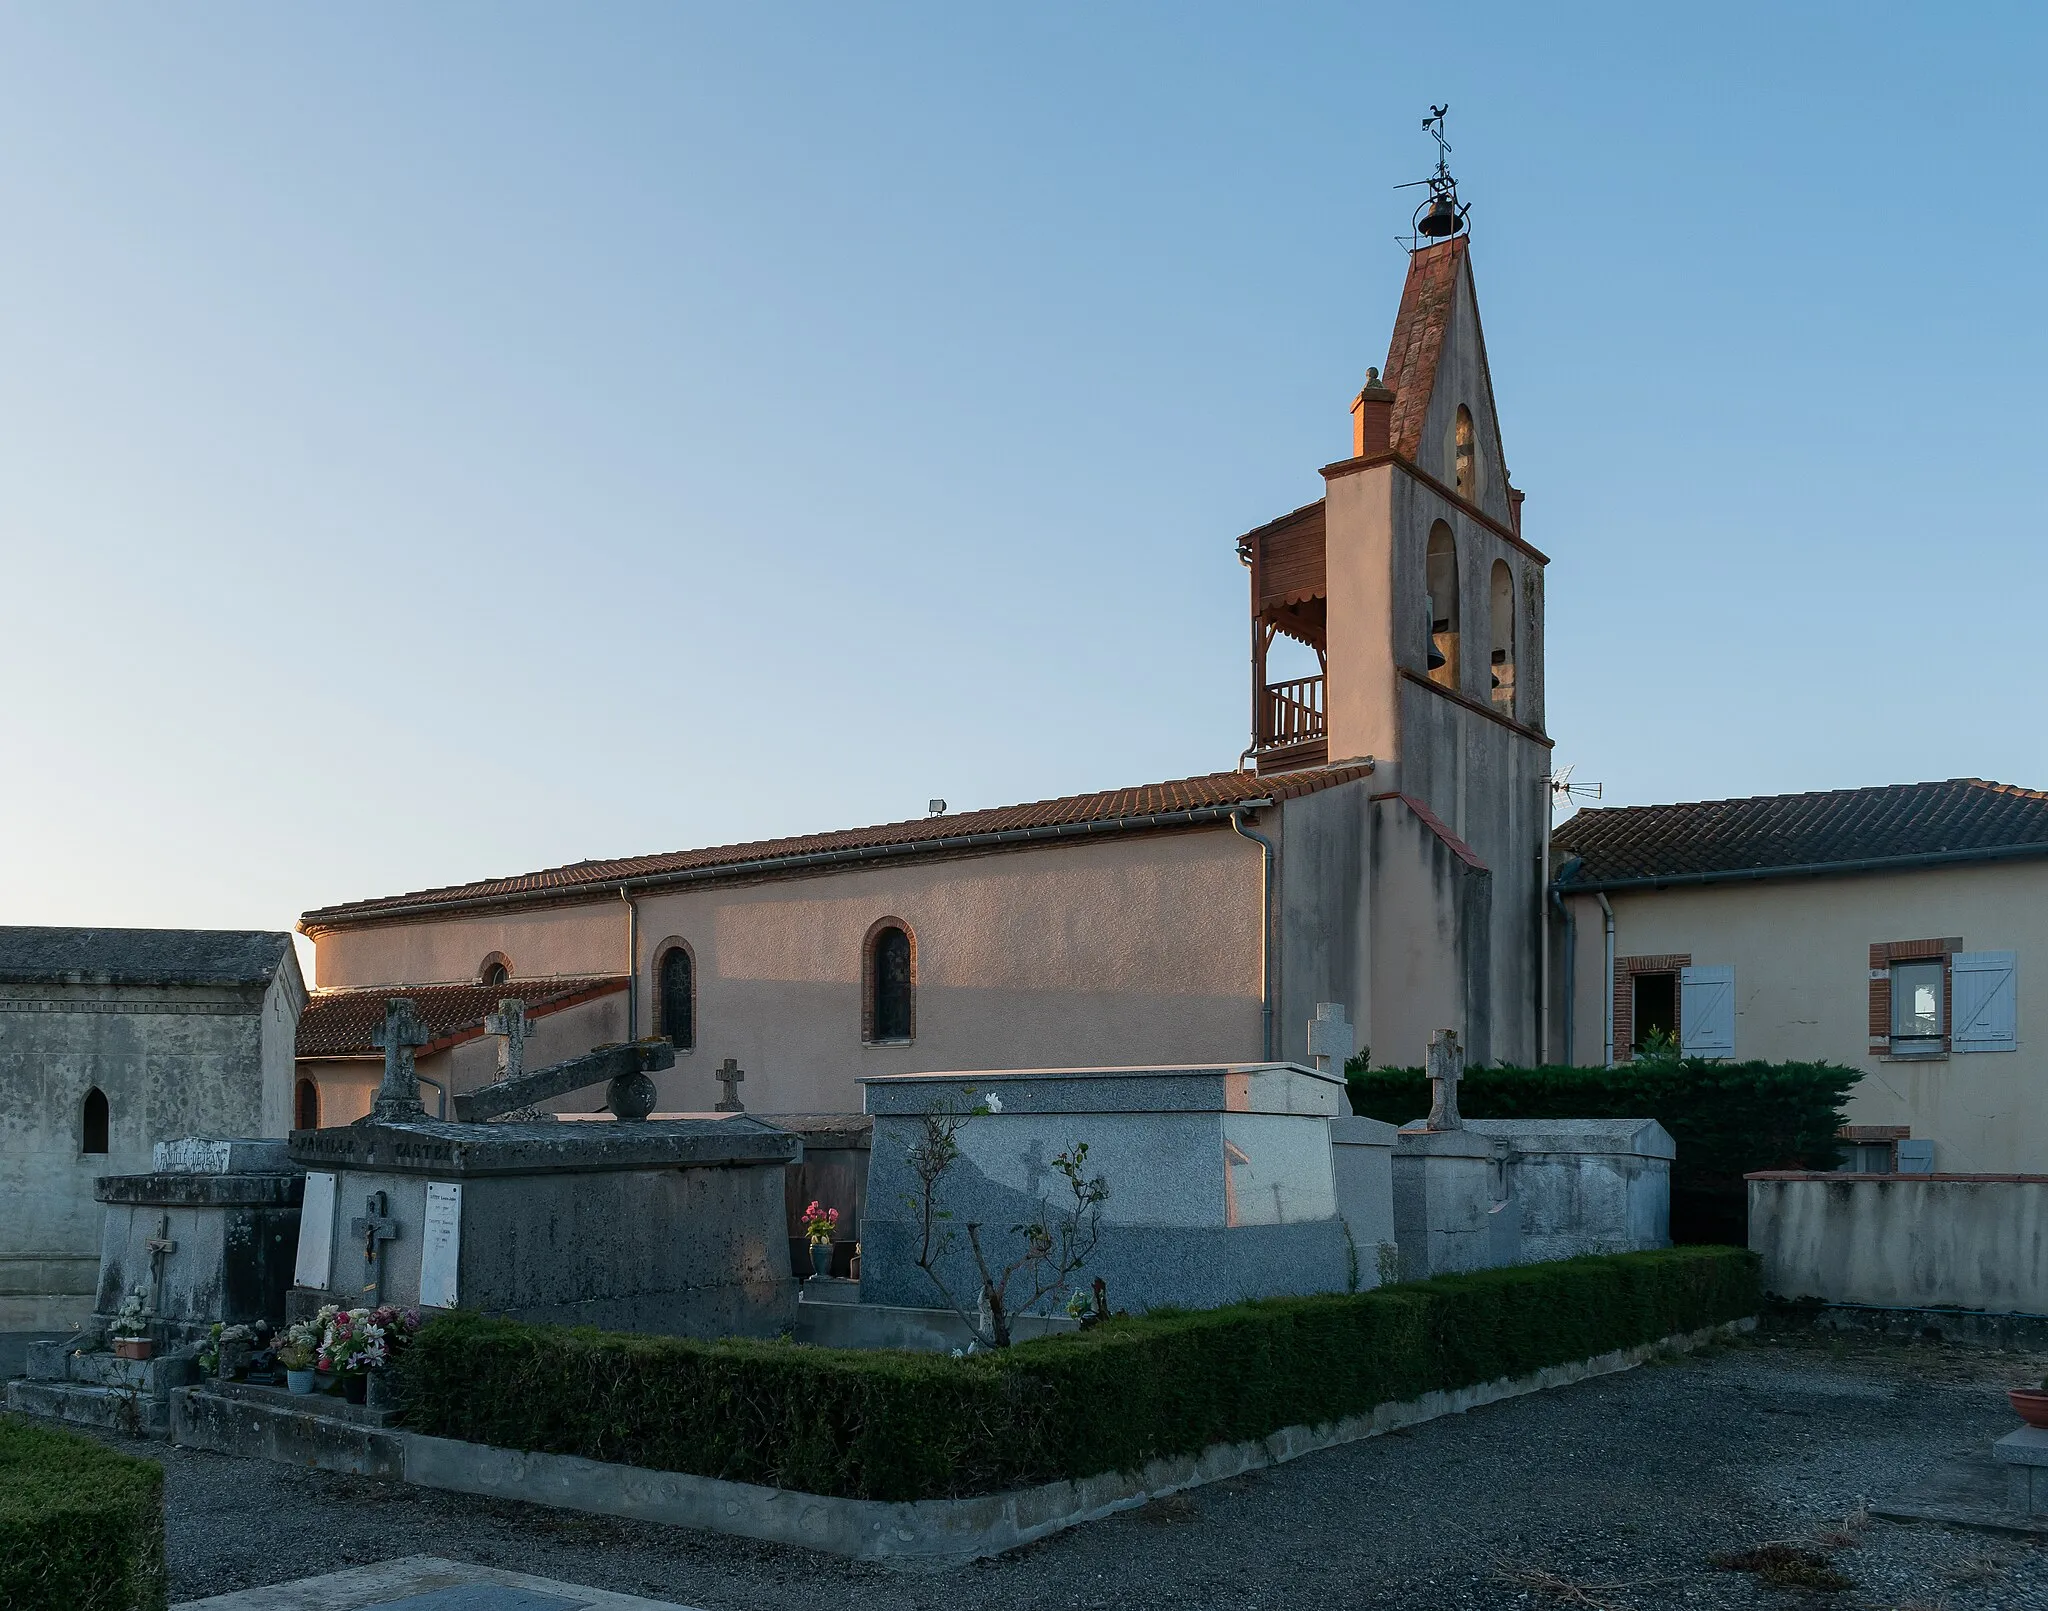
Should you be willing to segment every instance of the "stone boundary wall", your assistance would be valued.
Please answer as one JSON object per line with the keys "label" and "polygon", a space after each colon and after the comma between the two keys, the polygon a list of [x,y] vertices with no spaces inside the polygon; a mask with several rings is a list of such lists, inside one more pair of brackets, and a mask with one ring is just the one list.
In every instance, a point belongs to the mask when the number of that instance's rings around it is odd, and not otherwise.
{"label": "stone boundary wall", "polygon": [[1748,1175],[1749,1247],[1763,1258],[1762,1286],[1771,1297],[1882,1309],[1944,1309],[1996,1315],[2048,1315],[2048,1175],[1882,1174],[1776,1171]]}
{"label": "stone boundary wall", "polygon": [[784,1543],[907,1570],[941,1570],[998,1554],[1176,1492],[1480,1406],[1630,1369],[1651,1358],[1750,1330],[1756,1320],[1744,1319],[1465,1389],[1435,1392],[1320,1428],[1289,1427],[1257,1441],[1212,1446],[1200,1454],[1155,1460],[1136,1473],[1114,1473],[963,1499],[891,1502],[846,1499],[543,1453],[527,1453],[388,1429],[369,1429],[289,1409],[229,1400],[200,1387],[174,1393],[173,1442],[234,1454],[281,1459],[441,1489]]}

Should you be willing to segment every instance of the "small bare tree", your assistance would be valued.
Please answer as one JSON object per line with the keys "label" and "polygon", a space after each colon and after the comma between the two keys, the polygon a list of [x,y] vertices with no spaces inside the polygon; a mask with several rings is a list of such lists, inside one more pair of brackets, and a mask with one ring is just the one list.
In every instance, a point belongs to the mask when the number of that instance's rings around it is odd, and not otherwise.
{"label": "small bare tree", "polygon": [[[1064,1178],[1072,1200],[1056,1208],[1041,1197],[1037,1219],[1009,1227],[1023,1242],[1022,1252],[1001,1267],[992,1267],[979,1220],[963,1224],[979,1287],[976,1309],[970,1313],[940,1274],[939,1264],[957,1243],[951,1212],[939,1205],[939,1184],[959,1158],[958,1134],[970,1120],[996,1110],[982,1103],[962,1114],[936,1104],[922,1116],[922,1133],[907,1155],[919,1190],[906,1198],[919,1226],[919,1250],[915,1262],[980,1345],[993,1348],[1010,1347],[1012,1315],[1026,1312],[1049,1296],[1064,1292],[1072,1275],[1093,1255],[1101,1235],[1100,1210],[1110,1191],[1105,1176],[1086,1174],[1087,1142],[1076,1141],[1052,1161],[1052,1168]],[[1013,1299],[1011,1288],[1021,1278],[1024,1295]]]}

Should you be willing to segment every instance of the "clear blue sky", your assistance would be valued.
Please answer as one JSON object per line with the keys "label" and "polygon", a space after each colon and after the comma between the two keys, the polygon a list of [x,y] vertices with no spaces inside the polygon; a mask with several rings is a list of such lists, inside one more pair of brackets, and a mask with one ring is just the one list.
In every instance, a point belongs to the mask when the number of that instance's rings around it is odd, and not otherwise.
{"label": "clear blue sky", "polygon": [[1246,588],[1233,537],[1321,492],[1316,467],[1348,451],[1347,399],[1384,353],[1405,260],[1392,240],[1432,155],[1419,116],[1447,100],[1511,467],[1549,569],[1549,707],[1558,758],[1629,803],[1974,774],[2048,787],[2039,641],[2044,558],[2042,13],[2029,7],[1154,6],[12,6],[0,27],[0,921],[284,926],[309,905],[563,862],[917,815],[934,794],[966,808],[1230,767],[1246,740]]}

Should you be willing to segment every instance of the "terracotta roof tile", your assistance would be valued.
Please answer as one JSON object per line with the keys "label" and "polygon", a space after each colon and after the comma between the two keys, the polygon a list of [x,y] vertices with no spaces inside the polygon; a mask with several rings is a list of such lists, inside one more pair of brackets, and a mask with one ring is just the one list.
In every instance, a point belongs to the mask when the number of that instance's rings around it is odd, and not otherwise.
{"label": "terracotta roof tile", "polygon": [[1153,815],[1237,804],[1251,799],[1288,799],[1368,775],[1370,764],[1359,763],[1267,776],[1235,771],[997,808],[921,818],[869,827],[632,858],[585,861],[536,872],[318,908],[303,915],[300,926],[308,930],[373,919],[398,911],[460,904],[572,896],[585,889],[596,893],[623,881],[652,879],[878,847],[948,849],[939,842],[1000,833],[1106,824],[1143,830]]}
{"label": "terracotta roof tile", "polygon": [[387,1000],[401,995],[411,999],[432,1039],[418,1051],[423,1056],[482,1035],[484,1017],[495,1009],[500,998],[516,997],[524,1001],[530,1017],[540,1017],[598,997],[624,991],[629,981],[623,976],[591,976],[509,981],[503,984],[456,984],[314,991],[297,1028],[297,1057],[380,1056],[372,1037],[384,1022]]}
{"label": "terracotta roof tile", "polygon": [[1863,863],[1948,854],[2048,851],[2048,793],[1969,778],[1853,789],[1667,805],[1583,810],[1559,828],[1554,837],[1556,856],[1582,858],[1570,884],[1589,888],[1619,882],[1754,876],[1766,870]]}
{"label": "terracotta roof tile", "polygon": [[1396,393],[1389,430],[1393,450],[1411,460],[1416,458],[1442,352],[1444,339],[1453,317],[1459,272],[1466,259],[1469,238],[1462,235],[1412,253],[1382,379]]}

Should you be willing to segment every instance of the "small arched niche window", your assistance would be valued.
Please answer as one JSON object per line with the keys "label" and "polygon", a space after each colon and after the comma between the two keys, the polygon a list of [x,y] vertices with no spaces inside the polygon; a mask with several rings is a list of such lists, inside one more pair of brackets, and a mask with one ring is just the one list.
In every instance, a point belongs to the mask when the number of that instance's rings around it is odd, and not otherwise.
{"label": "small arched niche window", "polygon": [[1475,430],[1473,417],[1468,407],[1462,404],[1457,409],[1454,430],[1454,485],[1459,495],[1471,502],[1477,502],[1479,493]]}
{"label": "small arched niche window", "polygon": [[109,1152],[110,1124],[110,1111],[107,1097],[96,1085],[85,1094],[81,1114],[81,1153],[105,1155]]}
{"label": "small arched niche window", "polygon": [[300,1078],[295,1085],[295,1128],[303,1130],[314,1130],[320,1128],[320,1102],[317,1084],[311,1078]]}
{"label": "small arched niche window", "polygon": [[907,1042],[915,1037],[915,952],[909,927],[896,918],[881,919],[869,932],[864,961],[865,986],[864,1037],[870,1043]]}
{"label": "small arched niche window", "polygon": [[1490,591],[1491,613],[1490,697],[1493,705],[1509,715],[1513,714],[1515,694],[1514,578],[1506,561],[1497,559],[1492,565]]}
{"label": "small arched niche window", "polygon": [[1429,676],[1436,684],[1455,690],[1460,686],[1459,647],[1459,574],[1455,539],[1448,523],[1439,520],[1432,528],[1428,539],[1426,569],[1429,625]]}
{"label": "small arched niche window", "polygon": [[657,965],[656,1033],[678,1049],[691,1049],[694,1045],[694,966],[692,954],[681,941],[673,941],[661,951]]}
{"label": "small arched niche window", "polygon": [[492,952],[480,963],[477,978],[480,984],[492,987],[502,986],[508,983],[512,975],[510,960],[502,952]]}

